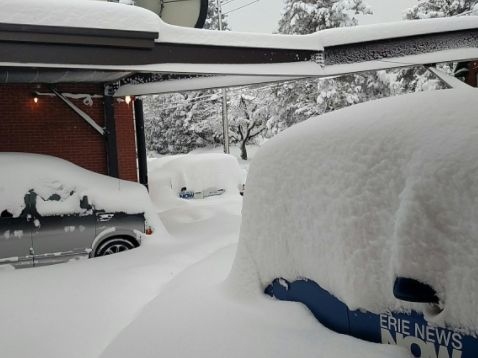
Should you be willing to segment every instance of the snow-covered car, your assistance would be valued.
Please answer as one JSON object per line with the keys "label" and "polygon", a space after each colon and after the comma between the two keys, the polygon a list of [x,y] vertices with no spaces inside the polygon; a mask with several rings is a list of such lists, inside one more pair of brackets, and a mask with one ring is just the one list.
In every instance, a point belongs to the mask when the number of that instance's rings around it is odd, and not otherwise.
{"label": "snow-covered car", "polygon": [[149,186],[151,198],[159,209],[169,208],[177,205],[184,204],[184,200],[178,199],[203,199],[220,196],[224,198],[240,194],[244,181],[244,175],[235,156],[219,153],[195,153],[193,154],[172,156],[160,158],[150,159],[149,164]]}
{"label": "snow-covered car", "polygon": [[147,228],[144,215],[145,205],[149,199],[146,189],[142,185],[109,177],[88,171],[62,159],[41,155],[14,153],[0,153],[0,233],[0,264],[8,264],[18,268],[54,264],[84,257],[93,257],[113,254],[138,247]]}
{"label": "snow-covered car", "polygon": [[256,155],[249,172],[238,253],[233,273],[242,280],[246,273],[252,273],[265,292],[278,299],[304,303],[321,323],[335,331],[373,342],[403,346],[415,357],[465,358],[478,356],[478,191],[478,112],[477,89],[456,88],[394,97],[353,106],[312,119],[297,125],[267,142]]}

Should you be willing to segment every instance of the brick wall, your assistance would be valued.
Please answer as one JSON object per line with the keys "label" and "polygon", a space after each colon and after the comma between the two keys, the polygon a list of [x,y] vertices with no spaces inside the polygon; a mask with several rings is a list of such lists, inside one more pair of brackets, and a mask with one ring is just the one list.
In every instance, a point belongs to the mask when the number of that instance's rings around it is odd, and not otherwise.
{"label": "brick wall", "polygon": [[[87,169],[103,174],[107,174],[106,153],[106,146],[104,138],[61,101],[57,97],[38,96],[38,103],[33,102],[34,92],[50,92],[46,87],[34,85],[0,85],[0,152],[25,152],[51,155],[65,159]],[[120,179],[137,181],[135,136],[132,104],[115,102],[116,123]],[[94,98],[92,106],[85,105],[82,99],[70,99],[74,104],[94,119],[100,126],[104,126],[104,114],[102,98]],[[94,85],[64,85],[56,87],[62,92],[92,94],[103,94],[102,86]]]}
{"label": "brick wall", "polygon": [[135,126],[133,114],[133,102],[129,103],[115,101],[116,136],[119,162],[119,174],[122,179],[134,181],[138,181],[137,170],[137,164],[136,141]]}

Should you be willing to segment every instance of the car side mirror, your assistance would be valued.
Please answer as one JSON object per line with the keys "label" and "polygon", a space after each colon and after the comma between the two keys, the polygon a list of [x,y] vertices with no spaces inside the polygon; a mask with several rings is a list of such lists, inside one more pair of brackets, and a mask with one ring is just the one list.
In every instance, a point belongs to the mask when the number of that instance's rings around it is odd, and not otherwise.
{"label": "car side mirror", "polygon": [[395,281],[393,289],[393,293],[396,298],[404,301],[420,303],[431,303],[438,304],[439,302],[436,292],[430,285],[426,284],[414,279],[408,278],[398,277]]}
{"label": "car side mirror", "polygon": [[91,210],[92,208],[92,207],[89,203],[88,197],[86,196],[87,195],[83,196],[80,202],[80,208],[84,210]]}

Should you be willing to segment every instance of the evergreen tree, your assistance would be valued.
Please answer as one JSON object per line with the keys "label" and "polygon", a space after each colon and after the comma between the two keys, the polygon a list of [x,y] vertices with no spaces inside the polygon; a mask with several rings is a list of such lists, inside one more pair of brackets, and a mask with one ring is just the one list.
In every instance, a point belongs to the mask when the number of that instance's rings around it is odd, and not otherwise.
{"label": "evergreen tree", "polygon": [[372,14],[370,7],[366,4],[364,0],[286,0],[285,6],[282,17],[279,22],[279,32],[286,34],[306,34],[329,28],[358,25],[358,22],[354,15],[363,14]]}
{"label": "evergreen tree", "polygon": [[[275,121],[276,130],[287,127],[310,117],[316,115],[368,100],[390,95],[389,77],[385,76],[383,72],[379,73],[373,73],[344,76],[338,79],[306,80],[287,83],[273,91],[281,108],[278,112],[279,119]],[[290,34],[306,34],[333,27],[341,27],[358,25],[356,15],[364,15],[373,13],[364,0],[286,0],[283,16],[279,22],[279,32]]]}
{"label": "evergreen tree", "polygon": [[468,13],[472,11],[474,7],[478,4],[478,0],[429,0],[423,1],[421,0],[418,4],[406,10],[405,15],[405,19],[419,19],[443,17],[449,17]]}

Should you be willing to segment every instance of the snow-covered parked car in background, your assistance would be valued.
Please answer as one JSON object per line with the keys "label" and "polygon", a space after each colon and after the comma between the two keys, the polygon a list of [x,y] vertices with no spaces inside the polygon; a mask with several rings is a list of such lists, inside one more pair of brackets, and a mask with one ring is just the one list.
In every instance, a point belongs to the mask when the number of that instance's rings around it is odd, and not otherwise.
{"label": "snow-covered parked car in background", "polygon": [[42,155],[15,153],[0,153],[0,233],[0,264],[8,264],[18,268],[44,265],[65,262],[75,258],[103,256],[128,250],[140,246],[142,235],[146,232],[145,210],[148,206],[149,199],[147,191],[142,185],[117,179],[94,173],[61,159]]}
{"label": "snow-covered parked car in background", "polygon": [[284,132],[266,143],[256,155],[249,172],[248,187],[244,202],[240,242],[232,277],[255,281],[268,294],[279,299],[304,303],[321,323],[335,331],[373,342],[398,345],[406,348],[413,357],[469,358],[478,356],[478,124],[478,90],[470,88],[460,88],[399,96],[357,105],[308,120]]}
{"label": "snow-covered parked car in background", "polygon": [[200,154],[192,154],[171,156],[160,158],[151,158],[148,165],[150,169],[149,174],[149,187],[152,200],[160,210],[184,204],[184,199],[203,199],[220,196],[225,197],[238,196],[244,186],[245,175],[241,169],[237,160],[234,156],[220,153],[202,153]]}

